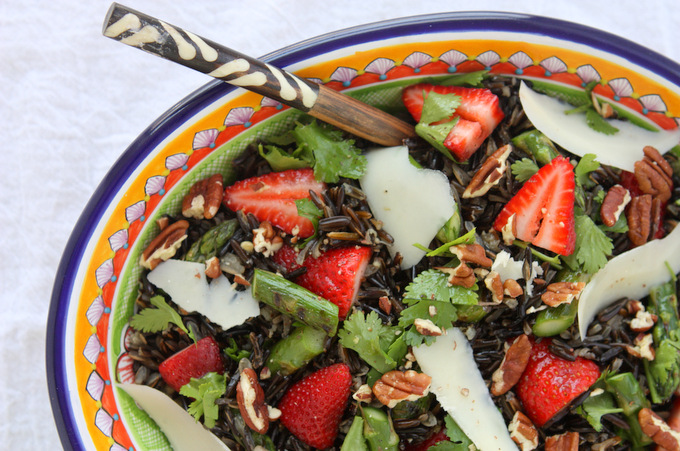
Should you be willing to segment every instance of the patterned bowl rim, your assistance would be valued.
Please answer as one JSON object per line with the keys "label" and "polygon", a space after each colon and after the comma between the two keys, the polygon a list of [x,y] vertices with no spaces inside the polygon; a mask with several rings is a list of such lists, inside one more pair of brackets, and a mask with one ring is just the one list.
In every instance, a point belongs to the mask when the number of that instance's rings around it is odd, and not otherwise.
{"label": "patterned bowl rim", "polygon": [[[67,385],[65,344],[67,319],[77,268],[85,256],[85,247],[95,231],[95,226],[120,188],[144,159],[180,125],[216,100],[237,89],[217,80],[208,83],[183,99],[161,116],[139,135],[121,155],[98,186],[77,221],[65,247],[55,278],[48,316],[46,342],[46,368],[52,411],[64,449],[84,449],[74,415],[72,402]],[[645,69],[675,85],[680,87],[680,65],[666,57],[622,37],[584,25],[553,18],[514,13],[477,11],[473,12],[450,12],[407,17],[366,24],[329,33],[294,44],[264,56],[263,60],[281,67],[286,67],[307,59],[351,46],[404,36],[451,32],[498,32],[530,34],[581,44],[625,59],[631,63]]]}

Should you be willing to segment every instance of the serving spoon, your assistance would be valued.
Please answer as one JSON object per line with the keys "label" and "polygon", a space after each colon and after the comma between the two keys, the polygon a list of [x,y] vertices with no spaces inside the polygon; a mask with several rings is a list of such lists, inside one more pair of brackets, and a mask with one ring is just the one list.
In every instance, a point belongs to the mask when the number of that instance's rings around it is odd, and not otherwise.
{"label": "serving spoon", "polygon": [[113,2],[107,14],[103,28],[103,34],[110,38],[196,70],[233,85],[249,90],[280,102],[353,134],[380,145],[391,146],[401,145],[405,139],[416,135],[413,126],[385,112],[325,86],[297,76],[204,38],[158,19]]}

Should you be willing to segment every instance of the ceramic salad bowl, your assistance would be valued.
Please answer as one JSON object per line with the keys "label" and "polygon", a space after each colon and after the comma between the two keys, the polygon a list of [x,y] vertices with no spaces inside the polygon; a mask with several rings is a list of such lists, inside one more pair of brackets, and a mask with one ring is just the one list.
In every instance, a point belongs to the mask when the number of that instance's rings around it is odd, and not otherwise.
{"label": "ceramic salad bowl", "polygon": [[[70,238],[56,276],[48,323],[47,368],[52,406],[64,449],[124,451],[128,450],[169,449],[159,429],[128,399],[115,390],[115,383],[134,380],[126,340],[127,322],[133,310],[141,268],[139,255],[157,231],[155,221],[161,214],[178,212],[184,191],[194,182],[221,169],[229,179],[229,162],[254,140],[292,128],[299,113],[261,96],[215,81],[198,90],[152,124],[125,151],[93,195]],[[515,14],[482,12],[429,15],[381,22],[339,31],[290,46],[265,57],[265,61],[338,90],[349,92],[361,100],[398,114],[401,88],[418,80],[438,75],[482,70],[580,87],[597,80],[597,93],[624,107],[637,111],[665,130],[677,127],[680,116],[680,66],[664,57],[617,36],[580,25],[547,18]]]}

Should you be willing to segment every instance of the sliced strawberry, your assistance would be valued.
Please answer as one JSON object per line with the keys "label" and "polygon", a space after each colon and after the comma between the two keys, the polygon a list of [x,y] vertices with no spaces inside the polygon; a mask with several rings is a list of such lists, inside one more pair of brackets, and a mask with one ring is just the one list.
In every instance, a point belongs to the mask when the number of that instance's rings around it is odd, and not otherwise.
{"label": "sliced strawberry", "polygon": [[313,224],[310,219],[298,215],[295,200],[309,198],[309,190],[319,193],[326,189],[326,184],[315,179],[313,169],[305,168],[272,173],[239,181],[226,188],[223,203],[233,211],[241,210],[254,215],[261,221],[267,220],[287,233],[294,234],[304,238],[311,236],[314,232]]}
{"label": "sliced strawberry", "polygon": [[573,362],[561,358],[552,353],[549,348],[551,339],[544,339],[533,345],[529,362],[515,389],[516,393],[524,408],[524,412],[536,426],[541,427],[570,402],[590,388],[600,376],[600,371],[597,365],[591,361],[578,356]]}
{"label": "sliced strawberry", "polygon": [[553,159],[551,163],[543,167],[527,181],[512,199],[507,203],[494,222],[494,228],[499,231],[503,230],[511,219],[514,236],[520,239],[562,255],[569,255],[574,251],[575,245],[574,193],[575,183],[573,167],[567,159],[561,156]]}
{"label": "sliced strawberry", "polygon": [[481,125],[477,122],[471,121],[461,118],[460,117],[445,139],[443,145],[453,153],[458,161],[465,161],[470,158],[475,151],[480,147],[488,135],[484,133]]}
{"label": "sliced strawberry", "polygon": [[325,449],[332,446],[338,433],[340,423],[349,398],[352,381],[349,366],[343,363],[339,363],[321,369],[307,376],[289,388],[277,406],[281,413],[280,421],[290,432],[311,447]]}
{"label": "sliced strawberry", "polygon": [[371,248],[366,246],[351,246],[331,249],[321,254],[318,258],[308,257],[304,260],[303,265],[298,265],[296,261],[298,254],[296,250],[289,246],[284,246],[271,257],[277,263],[283,266],[290,272],[303,266],[307,269],[306,273],[294,279],[294,282],[333,303],[339,307],[339,318],[344,319],[349,311],[352,304],[356,299],[365,270],[370,260],[372,252]]}
{"label": "sliced strawberry", "polygon": [[174,389],[179,392],[180,388],[190,382],[191,378],[199,378],[210,372],[224,373],[225,365],[222,359],[220,349],[216,341],[211,337],[206,337],[180,351],[163,361],[159,366],[159,372],[164,381]]}

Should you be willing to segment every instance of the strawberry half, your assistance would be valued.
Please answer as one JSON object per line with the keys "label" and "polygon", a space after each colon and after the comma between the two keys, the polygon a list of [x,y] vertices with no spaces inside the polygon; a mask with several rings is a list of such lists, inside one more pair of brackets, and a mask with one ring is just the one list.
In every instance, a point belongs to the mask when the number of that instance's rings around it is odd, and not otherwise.
{"label": "strawberry half", "polygon": [[499,105],[499,98],[488,89],[454,86],[444,86],[421,83],[406,88],[402,93],[402,100],[409,112],[416,121],[420,122],[425,97],[429,92],[433,91],[439,94],[451,94],[461,96],[461,101],[451,119],[457,118],[459,120],[444,140],[443,145],[453,153],[459,161],[465,161],[475,152],[503,119],[504,114]]}
{"label": "strawberry half", "polygon": [[343,363],[339,363],[321,369],[307,376],[289,388],[277,406],[281,413],[280,421],[291,433],[310,446],[319,449],[325,449],[332,446],[337,436],[341,420],[349,398],[352,381],[349,366]]}
{"label": "strawberry half", "polygon": [[502,231],[512,219],[513,233],[515,237],[561,255],[569,255],[574,251],[575,245],[574,192],[575,186],[574,170],[569,160],[564,157],[559,156],[543,167],[526,182],[509,202],[505,206],[494,222],[494,228],[498,231]]}
{"label": "strawberry half", "polygon": [[212,337],[206,337],[176,353],[162,362],[159,366],[159,372],[164,381],[178,392],[180,391],[181,387],[190,382],[191,378],[199,378],[210,372],[224,373],[225,367],[218,344]]}
{"label": "strawberry half", "polygon": [[296,250],[290,246],[284,246],[271,257],[277,263],[285,267],[288,272],[297,269],[302,266],[306,268],[307,272],[295,278],[294,282],[299,285],[333,303],[339,307],[339,319],[345,318],[357,296],[364,272],[370,260],[372,252],[371,248],[366,246],[354,246],[334,248],[322,253],[318,258],[308,257],[304,260],[303,265],[298,265],[296,259],[298,254]]}
{"label": "strawberry half", "polygon": [[524,412],[536,426],[541,427],[559,411],[592,386],[600,376],[600,371],[597,365],[591,361],[578,356],[573,362],[558,357],[549,350],[551,340],[544,339],[533,345],[528,364],[515,389],[516,393],[524,408]]}
{"label": "strawberry half", "polygon": [[310,198],[309,190],[320,193],[326,189],[326,184],[315,179],[313,169],[305,168],[272,173],[239,181],[225,189],[223,203],[233,211],[242,210],[247,213],[251,213],[260,221],[266,220],[287,233],[297,235],[303,238],[313,235],[315,229],[310,219],[298,215],[295,200]]}

